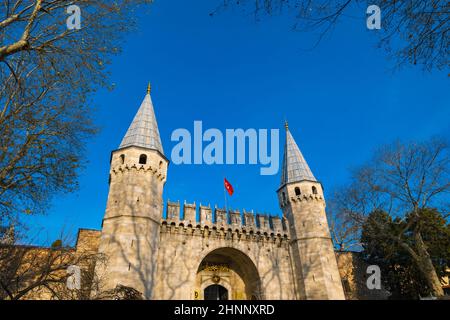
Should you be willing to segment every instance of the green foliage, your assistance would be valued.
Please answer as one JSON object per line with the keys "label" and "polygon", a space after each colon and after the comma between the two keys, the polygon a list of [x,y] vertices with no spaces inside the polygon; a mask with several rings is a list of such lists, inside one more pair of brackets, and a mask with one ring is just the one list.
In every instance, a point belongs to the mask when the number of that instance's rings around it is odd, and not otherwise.
{"label": "green foliage", "polygon": [[405,220],[394,219],[384,211],[374,211],[368,217],[363,226],[361,236],[361,242],[363,246],[363,256],[367,263],[379,265],[382,273],[382,280],[386,289],[392,293],[391,299],[416,299],[420,296],[429,296],[430,290],[426,281],[408,252],[395,239],[400,235],[402,241],[406,242],[410,247],[415,248],[412,230],[419,230],[422,236],[434,266],[439,277],[444,276],[446,267],[450,266],[450,226],[441,213],[434,209],[421,209],[419,213],[419,219],[410,225],[413,214],[408,215]]}
{"label": "green foliage", "polygon": [[59,240],[56,240],[52,243],[51,248],[53,249],[57,249],[62,248],[62,246],[63,244],[61,239],[57,239]]}

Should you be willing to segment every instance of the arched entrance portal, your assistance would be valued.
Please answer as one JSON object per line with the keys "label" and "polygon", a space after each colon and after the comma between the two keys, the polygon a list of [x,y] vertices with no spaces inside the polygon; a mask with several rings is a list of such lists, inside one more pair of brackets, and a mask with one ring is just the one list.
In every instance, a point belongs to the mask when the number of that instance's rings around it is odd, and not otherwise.
{"label": "arched entrance portal", "polygon": [[233,248],[224,247],[212,251],[204,257],[200,263],[197,271],[195,289],[197,299],[212,299],[217,300],[217,297],[225,298],[228,300],[239,300],[262,299],[262,295],[258,271],[252,260],[245,254],[241,251]]}
{"label": "arched entrance portal", "polygon": [[223,286],[214,284],[209,286],[204,289],[204,300],[228,300],[228,290],[224,287]]}

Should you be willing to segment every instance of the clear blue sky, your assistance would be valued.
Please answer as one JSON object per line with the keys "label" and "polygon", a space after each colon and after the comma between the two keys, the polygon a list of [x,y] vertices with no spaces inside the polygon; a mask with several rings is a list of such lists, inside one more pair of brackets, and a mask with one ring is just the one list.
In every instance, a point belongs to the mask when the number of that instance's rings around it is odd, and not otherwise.
{"label": "clear blue sky", "polygon": [[[213,17],[208,16],[215,6],[215,0],[175,1],[155,1],[148,14],[142,14],[137,32],[127,37],[122,54],[113,60],[110,80],[117,88],[111,92],[101,91],[94,96],[95,120],[102,132],[86,144],[88,166],[81,173],[79,191],[73,194],[56,196],[48,215],[29,219],[35,229],[43,228],[40,238],[56,239],[61,229],[75,233],[78,228],[100,228],[107,198],[110,151],[118,147],[145,94],[147,82],[152,81],[152,96],[165,152],[168,157],[175,143],[170,141],[171,132],[178,128],[192,129],[194,120],[202,120],[205,128],[283,128],[283,119],[288,118],[291,131],[316,177],[323,183],[327,194],[348,180],[350,168],[367,160],[376,146],[396,140],[426,139],[434,135],[450,136],[450,110],[449,79],[445,71],[424,74],[420,69],[406,68],[394,73],[388,70],[392,64],[384,57],[384,52],[375,48],[376,32],[365,29],[364,8],[353,14],[361,19],[350,19],[343,23],[313,51],[304,51],[315,42],[313,36],[290,31],[293,20],[283,15],[257,22],[250,16],[235,10],[225,11]],[[230,207],[279,214],[276,192],[281,176],[260,176],[258,166],[180,166],[170,165],[163,198],[223,206],[223,176],[233,184],[235,193],[229,202]],[[284,131],[280,129],[282,146],[284,142]]]}

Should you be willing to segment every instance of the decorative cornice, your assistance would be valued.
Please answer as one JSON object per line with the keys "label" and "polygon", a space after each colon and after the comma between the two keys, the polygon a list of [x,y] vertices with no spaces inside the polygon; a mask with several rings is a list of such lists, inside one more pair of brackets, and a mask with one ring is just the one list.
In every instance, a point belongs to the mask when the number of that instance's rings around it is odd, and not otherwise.
{"label": "decorative cornice", "polygon": [[235,229],[220,227],[215,225],[211,227],[199,225],[193,226],[191,225],[185,226],[182,221],[177,223],[173,221],[163,220],[161,222],[161,233],[165,233],[182,235],[195,237],[196,236],[205,238],[229,240],[232,241],[245,241],[254,242],[277,243],[281,245],[282,243],[289,244],[289,237],[287,231],[283,232],[283,234],[279,234],[257,231],[256,232],[252,231],[247,232],[245,229]]}
{"label": "decorative cornice", "polygon": [[147,165],[137,165],[135,164],[131,165],[125,164],[111,169],[110,173],[116,175],[121,173],[130,172],[135,171],[133,172],[140,173],[149,173],[157,177],[161,181],[165,180],[166,177],[160,169],[158,168]]}

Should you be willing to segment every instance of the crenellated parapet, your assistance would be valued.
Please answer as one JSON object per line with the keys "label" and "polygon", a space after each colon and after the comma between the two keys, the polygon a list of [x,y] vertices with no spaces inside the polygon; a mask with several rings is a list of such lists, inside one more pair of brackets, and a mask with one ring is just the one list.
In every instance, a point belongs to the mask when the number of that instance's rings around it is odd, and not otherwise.
{"label": "crenellated parapet", "polygon": [[228,224],[228,216],[226,210],[221,208],[216,207],[214,211],[214,220],[213,220],[217,226],[222,227],[226,227]]}
{"label": "crenellated parapet", "polygon": [[128,146],[114,151],[111,154],[110,171],[110,177],[118,177],[122,176],[124,179],[128,179],[132,175],[138,177],[138,182],[141,178],[150,179],[165,183],[167,176],[167,171],[168,161],[163,154],[156,150],[153,150],[139,146]]}
{"label": "crenellated parapet", "polygon": [[199,216],[200,220],[199,221],[202,226],[212,226],[213,224],[213,215],[212,210],[210,206],[202,206],[200,203],[199,212]]}
{"label": "crenellated parapet", "polygon": [[163,216],[162,223],[167,226],[186,227],[202,230],[204,229],[213,230],[223,230],[241,234],[258,234],[262,235],[288,237],[288,230],[285,219],[278,216],[251,212],[244,210],[242,212],[238,210],[228,210],[216,206],[212,209],[210,205],[206,206],[201,204],[197,207],[196,203],[191,203],[184,202],[182,210],[180,210],[181,205],[179,201],[176,202],[168,201],[166,207],[166,212],[165,219]]}
{"label": "crenellated parapet", "polygon": [[163,170],[155,166],[138,164],[123,164],[125,165],[120,165],[111,169],[110,173],[113,175],[128,173],[147,174],[155,176],[158,180],[163,181],[165,181],[166,177]]}
{"label": "crenellated parapet", "polygon": [[179,201],[177,202],[172,202],[168,201],[167,203],[166,210],[166,219],[172,221],[179,222],[180,220],[180,205]]}
{"label": "crenellated parapet", "polygon": [[[284,208],[288,203],[288,201],[290,201],[294,204],[309,202],[324,202],[325,200],[322,193],[317,192],[312,190],[307,192],[303,192],[299,193],[289,189],[292,189],[289,185],[287,189],[288,194],[284,193],[285,192],[280,193],[279,203],[281,208]],[[316,190],[318,189],[313,189]]]}
{"label": "crenellated parapet", "polygon": [[310,193],[312,194],[307,194],[295,196],[293,196],[290,198],[293,202],[312,201],[324,201],[324,199],[322,195],[318,194],[314,194]]}
{"label": "crenellated parapet", "polygon": [[240,228],[243,224],[243,222],[241,214],[239,210],[232,210],[230,211],[229,212],[229,221],[233,228]]}
{"label": "crenellated parapet", "polygon": [[189,204],[185,202],[183,206],[183,215],[182,219],[186,225],[195,225],[196,223],[196,206],[195,201],[193,204]]}

